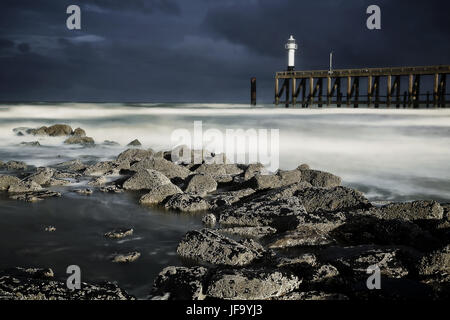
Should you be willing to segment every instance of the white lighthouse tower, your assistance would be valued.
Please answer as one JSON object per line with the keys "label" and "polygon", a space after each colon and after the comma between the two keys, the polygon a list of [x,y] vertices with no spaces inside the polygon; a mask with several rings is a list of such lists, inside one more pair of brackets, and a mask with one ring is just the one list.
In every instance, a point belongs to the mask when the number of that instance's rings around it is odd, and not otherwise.
{"label": "white lighthouse tower", "polygon": [[294,37],[291,35],[285,47],[288,51],[288,71],[290,71],[294,70],[295,66],[295,52],[298,48],[298,46],[295,41]]}

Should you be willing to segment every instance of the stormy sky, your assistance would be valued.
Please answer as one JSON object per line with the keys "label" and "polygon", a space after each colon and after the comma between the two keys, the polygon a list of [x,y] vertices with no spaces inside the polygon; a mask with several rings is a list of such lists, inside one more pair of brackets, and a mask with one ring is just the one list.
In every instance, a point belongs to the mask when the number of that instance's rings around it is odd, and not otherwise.
{"label": "stormy sky", "polygon": [[[450,64],[450,21],[449,17],[450,2],[446,0],[409,1],[403,0],[151,0],[1,0],[0,5],[0,101],[58,101],[213,102],[249,102],[249,77],[257,76],[259,102],[273,102],[273,74],[286,68],[287,56],[283,45],[292,33],[300,44],[295,69],[327,69],[329,51],[334,51],[335,68]],[[73,3],[81,7],[81,30],[68,30],[66,26],[66,8]],[[381,30],[367,30],[366,25],[366,9],[371,3],[381,7]]]}

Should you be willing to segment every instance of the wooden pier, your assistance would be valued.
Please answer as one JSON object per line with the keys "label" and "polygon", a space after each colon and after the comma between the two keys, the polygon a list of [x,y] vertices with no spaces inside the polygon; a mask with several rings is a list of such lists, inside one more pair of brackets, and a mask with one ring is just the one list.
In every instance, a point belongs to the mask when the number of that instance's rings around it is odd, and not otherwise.
{"label": "wooden pier", "polygon": [[[438,66],[405,67],[383,68],[347,69],[336,70],[294,71],[277,72],[275,78],[275,105],[285,104],[286,107],[299,105],[305,108],[317,104],[319,108],[325,104],[340,107],[344,104],[348,106],[352,105],[356,108],[362,104],[377,107],[381,105],[407,108],[423,106],[444,108],[450,103],[446,97],[447,76],[450,72],[450,65],[442,65]],[[433,86],[433,92],[420,93],[421,86],[428,77]],[[360,84],[367,82],[367,95],[360,95]],[[386,94],[380,95],[380,86],[385,83]],[[341,89],[344,85],[347,91],[344,97]],[[283,94],[285,95],[285,101],[280,101]],[[402,93],[402,79],[404,79],[404,88]],[[326,84],[326,95],[322,93]],[[280,89],[280,79],[283,83]]]}

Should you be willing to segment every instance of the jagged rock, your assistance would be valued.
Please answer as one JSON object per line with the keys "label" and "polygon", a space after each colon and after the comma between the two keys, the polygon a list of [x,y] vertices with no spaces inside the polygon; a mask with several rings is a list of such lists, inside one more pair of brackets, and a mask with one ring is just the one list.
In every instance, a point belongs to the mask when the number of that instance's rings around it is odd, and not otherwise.
{"label": "jagged rock", "polygon": [[317,187],[329,188],[336,187],[341,185],[342,179],[339,177],[327,172],[318,171],[318,170],[305,169],[304,165],[302,165],[297,168],[301,173],[302,180],[311,184],[312,186]]}
{"label": "jagged rock", "polygon": [[21,180],[18,178],[14,176],[5,175],[1,175],[0,178],[0,191],[4,191],[8,190],[9,187],[14,184],[19,184]]}
{"label": "jagged rock", "polygon": [[73,132],[72,134],[75,136],[81,137],[85,137],[86,135],[85,129],[84,131],[82,128],[76,128]]}
{"label": "jagged rock", "polygon": [[349,300],[349,299],[346,295],[338,293],[330,293],[318,291],[308,291],[306,292],[293,292],[279,298],[279,300],[286,300],[309,301],[336,301]]}
{"label": "jagged rock", "polygon": [[135,252],[132,252],[124,254],[119,254],[115,255],[112,259],[112,262],[117,263],[130,263],[135,261],[142,255],[138,252],[134,251]]}
{"label": "jagged rock", "polygon": [[29,202],[35,202],[44,200],[45,198],[56,197],[61,197],[61,193],[50,191],[44,190],[42,191],[27,192],[25,193],[13,194],[9,196],[11,199],[24,201]]}
{"label": "jagged rock", "polygon": [[65,281],[57,281],[53,279],[53,271],[50,269],[33,269],[16,268],[5,270],[0,272],[0,297],[4,300],[129,300],[135,298],[130,296],[116,285],[112,283],[106,282],[98,284],[81,283],[81,290],[69,290]]}
{"label": "jagged rock", "polygon": [[5,165],[6,169],[8,170],[17,171],[22,170],[26,170],[28,167],[26,163],[21,161],[8,161]]}
{"label": "jagged rock", "polygon": [[121,229],[116,229],[108,232],[104,234],[105,237],[113,239],[120,239],[132,235],[134,231],[132,228],[119,228]]}
{"label": "jagged rock", "polygon": [[244,181],[247,181],[254,177],[257,174],[262,175],[266,175],[269,173],[265,167],[265,166],[260,163],[255,163],[257,164],[249,164],[244,173]]}
{"label": "jagged rock", "polygon": [[274,228],[267,226],[263,226],[265,227],[239,227],[225,228],[219,229],[216,231],[223,233],[237,235],[245,237],[258,238],[262,238],[266,236],[271,235],[277,232],[278,231]]}
{"label": "jagged rock", "polygon": [[36,169],[36,172],[28,176],[23,180],[27,181],[34,182],[40,185],[44,185],[48,183],[53,176],[55,171],[54,169],[44,167],[40,167]]}
{"label": "jagged rock", "polygon": [[42,187],[38,184],[33,181],[20,181],[18,182],[10,185],[8,189],[8,193],[24,193],[43,190],[42,189]]}
{"label": "jagged rock", "polygon": [[208,272],[206,268],[197,266],[189,268],[185,267],[178,267],[170,266],[163,269],[155,280],[151,294],[152,299],[177,300],[204,300],[206,297],[204,293],[205,287],[205,278]]}
{"label": "jagged rock", "polygon": [[169,198],[165,205],[166,209],[176,210],[184,212],[189,212],[204,211],[209,209],[210,207],[207,201],[206,201],[201,197],[197,195],[193,194],[181,194],[177,193],[179,194],[175,194]]}
{"label": "jagged rock", "polygon": [[213,214],[206,214],[202,219],[203,224],[209,227],[214,227],[216,223],[216,216]]}
{"label": "jagged rock", "polygon": [[191,231],[187,233],[177,247],[177,252],[180,256],[217,265],[244,266],[249,264],[261,256],[260,248],[250,247],[208,229],[203,229],[199,231]]}
{"label": "jagged rock", "polygon": [[401,259],[401,251],[398,249],[390,249],[376,249],[368,250],[362,253],[350,254],[346,256],[336,259],[335,264],[338,267],[343,270],[343,272],[352,274],[357,278],[363,277],[367,279],[367,269],[371,266],[377,265],[381,274],[391,278],[401,278],[406,276],[409,272],[405,266]]}
{"label": "jagged rock", "polygon": [[252,194],[256,191],[250,188],[240,190],[234,191],[222,192],[218,194],[213,195],[210,201],[210,202],[212,209],[216,209],[220,207],[227,206],[231,205],[237,202],[243,198]]}
{"label": "jagged rock", "polygon": [[118,161],[120,162],[127,161],[131,163],[137,162],[142,160],[152,158],[153,154],[154,156],[154,151],[151,149],[145,150],[132,148],[134,149],[128,149],[118,155],[117,160]]}
{"label": "jagged rock", "polygon": [[40,141],[33,141],[29,142],[21,142],[20,145],[22,146],[26,146],[37,147],[42,145],[38,142]]}
{"label": "jagged rock", "polygon": [[196,194],[201,195],[199,196],[204,196],[208,193],[215,191],[217,188],[217,182],[208,174],[194,174],[189,180],[186,187],[185,192]]}
{"label": "jagged rock", "polygon": [[411,220],[434,219],[439,219],[439,220],[443,218],[443,209],[440,204],[435,201],[412,201],[414,202],[402,203],[396,203],[387,205],[380,208],[379,209],[381,217],[385,219],[396,219]]}
{"label": "jagged rock", "polygon": [[89,195],[93,194],[93,190],[91,189],[76,189],[72,191],[81,195]]}
{"label": "jagged rock", "polygon": [[171,183],[169,183],[157,187],[151,190],[150,191],[150,192],[146,194],[141,197],[139,202],[142,204],[158,204],[163,202],[168,197],[178,193],[183,193],[181,189],[175,185]]}
{"label": "jagged rock", "polygon": [[[194,171],[197,174],[203,174],[211,176],[216,182],[220,183],[224,183],[232,181],[233,179],[231,175],[227,173],[227,165],[223,164],[211,164],[205,163],[201,165]],[[232,171],[231,167],[229,170]]]}
{"label": "jagged rock", "polygon": [[302,202],[308,213],[323,212],[328,212],[345,211],[368,208],[371,206],[369,202],[361,192],[345,187],[340,186],[328,189],[322,188],[306,188],[297,192],[297,196]]}
{"label": "jagged rock", "polygon": [[263,175],[257,174],[252,178],[248,182],[251,187],[257,190],[272,189],[277,188],[299,182],[301,181],[301,173],[299,170],[283,171],[279,170],[276,175]]}
{"label": "jagged rock", "polygon": [[119,174],[121,170],[125,170],[130,168],[130,165],[128,161],[102,161],[104,162],[99,162],[93,165],[86,168],[83,173],[86,175],[92,176],[113,175],[119,175]]}
{"label": "jagged rock", "polygon": [[277,249],[290,247],[303,246],[322,246],[332,244],[334,241],[329,235],[319,228],[315,227],[311,225],[300,225],[295,230],[287,232],[280,237],[269,245],[269,248],[273,249]]}
{"label": "jagged rock", "polygon": [[274,298],[282,296],[298,288],[301,283],[300,279],[291,274],[273,270],[245,269],[237,269],[233,270],[220,270],[213,276],[208,287],[207,296],[220,299],[235,300],[262,300]]}
{"label": "jagged rock", "polygon": [[450,276],[450,245],[446,245],[444,248],[434,251],[422,257],[417,265],[417,271],[419,275],[426,276],[437,275],[442,277],[442,275]]}
{"label": "jagged rock", "polygon": [[76,171],[80,171],[86,169],[87,167],[88,166],[84,164],[78,159],[74,160],[68,161],[54,165],[54,167],[58,168],[59,169],[63,169],[76,172]]}
{"label": "jagged rock", "polygon": [[163,185],[171,183],[169,179],[164,175],[158,171],[149,169],[144,169],[136,172],[134,175],[124,182],[123,189],[128,190],[152,190]]}
{"label": "jagged rock", "polygon": [[90,137],[82,136],[71,136],[64,141],[64,144],[71,144],[90,145],[94,145],[95,143],[94,139]]}
{"label": "jagged rock", "polygon": [[136,139],[127,144],[127,146],[142,146],[142,145],[138,139]]}
{"label": "jagged rock", "polygon": [[192,173],[186,168],[175,164],[165,159],[161,158],[151,158],[147,159],[144,159],[134,164],[129,169],[133,171],[138,171],[144,169],[150,169],[155,170],[160,172],[166,176],[170,179],[177,178],[185,179],[185,178]]}

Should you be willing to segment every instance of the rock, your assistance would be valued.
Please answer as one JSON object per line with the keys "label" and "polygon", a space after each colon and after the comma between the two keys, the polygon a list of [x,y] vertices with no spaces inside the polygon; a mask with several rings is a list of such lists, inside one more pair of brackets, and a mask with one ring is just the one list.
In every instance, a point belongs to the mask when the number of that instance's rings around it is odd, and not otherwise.
{"label": "rock", "polygon": [[32,128],[26,127],[16,127],[18,128],[13,128],[12,131],[18,136],[24,136],[25,134],[29,134],[29,131],[33,129]]}
{"label": "rock", "polygon": [[279,300],[287,300],[310,301],[336,301],[349,300],[349,299],[346,295],[338,293],[330,293],[318,291],[308,291],[306,292],[293,292],[279,298]]}
{"label": "rock", "polygon": [[14,268],[14,269],[5,270],[0,272],[0,297],[4,300],[129,300],[135,298],[130,296],[116,285],[112,283],[107,282],[99,284],[95,284],[81,283],[81,290],[71,290],[67,288],[66,281],[58,281],[53,279],[53,271],[49,269]]}
{"label": "rock", "polygon": [[41,127],[36,129],[29,129],[25,132],[28,134],[37,135],[48,135],[47,131],[48,127],[44,126]]}
{"label": "rock", "polygon": [[164,300],[204,300],[206,297],[204,292],[205,288],[205,278],[208,272],[206,268],[202,267],[193,267],[189,268],[185,267],[175,267],[171,266],[163,269],[155,280],[151,294],[151,299],[160,299],[164,296]]}
{"label": "rock", "polygon": [[327,235],[329,234],[324,232],[319,228],[309,225],[299,225],[296,230],[290,231],[286,233],[270,244],[269,243],[269,248],[273,249],[277,249],[290,247],[303,246],[322,246],[331,244],[335,241]]}
{"label": "rock", "polygon": [[144,169],[150,169],[155,170],[160,172],[166,176],[170,179],[177,178],[185,179],[185,178],[192,173],[186,168],[175,164],[165,159],[159,158],[151,158],[147,159],[144,159],[138,162],[133,164],[129,169],[133,171],[138,171]]}
{"label": "rock", "polygon": [[330,264],[322,264],[324,265],[316,266],[313,271],[312,274],[307,280],[312,283],[321,283],[330,284],[337,281],[337,279],[340,274],[337,268]]}
{"label": "rock", "polygon": [[146,159],[152,158],[154,151],[150,149],[146,150],[140,149],[136,149],[132,148],[134,149],[128,149],[118,155],[117,160],[118,162],[128,161],[130,164],[136,162]]}
{"label": "rock", "polygon": [[296,183],[301,181],[301,172],[297,170],[283,171],[279,170],[276,175],[263,175],[257,174],[252,178],[248,182],[249,186],[256,190],[260,190],[277,188],[288,185]]}
{"label": "rock", "polygon": [[113,185],[108,185],[110,186],[105,186],[100,188],[101,193],[102,192],[109,193],[123,193],[121,192],[125,191],[117,186]]}
{"label": "rock", "polygon": [[37,147],[42,145],[38,142],[40,141],[33,141],[29,142],[21,142],[20,145],[22,146],[26,146]]}
{"label": "rock", "polygon": [[257,174],[262,175],[267,175],[268,173],[267,169],[261,163],[258,163],[254,164],[249,164],[244,173],[244,181],[248,181],[249,180]]}
{"label": "rock", "polygon": [[25,193],[42,190],[42,187],[38,184],[32,181],[19,181],[18,183],[12,184],[10,185],[8,189],[8,193]]}
{"label": "rock", "polygon": [[13,194],[9,196],[11,199],[24,201],[29,202],[35,202],[44,200],[45,198],[56,197],[61,197],[61,193],[50,191],[44,190],[42,191],[27,192],[25,193]]}
{"label": "rock", "polygon": [[93,190],[91,189],[76,189],[72,191],[74,191],[74,192],[79,194],[82,195],[89,195],[93,194]]}
{"label": "rock", "polygon": [[36,169],[36,172],[28,176],[23,180],[32,182],[31,181],[36,183],[40,185],[44,185],[48,183],[53,176],[55,171],[54,169],[44,167],[40,167]]}
{"label": "rock", "polygon": [[296,267],[299,265],[303,265],[307,266],[312,267],[316,266],[317,262],[317,257],[313,254],[309,253],[305,253],[293,258],[288,258],[284,257],[280,258],[277,264],[277,268]]}
{"label": "rock", "polygon": [[329,188],[336,187],[341,185],[342,179],[339,177],[327,172],[317,171],[319,170],[304,169],[304,165],[300,165],[297,169],[301,172],[302,180],[309,183],[314,187]]}
{"label": "rock", "polygon": [[120,146],[120,144],[118,142],[109,140],[104,140],[102,144],[102,145],[109,146]]}
{"label": "rock", "polygon": [[46,134],[50,136],[66,136],[72,134],[72,129],[69,125],[61,124],[55,124],[45,129]]}
{"label": "rock", "polygon": [[250,188],[240,190],[234,191],[223,192],[213,195],[210,201],[211,206],[213,210],[224,206],[228,206],[233,204],[237,202],[243,198],[248,196],[254,193],[256,191]]}
{"label": "rock", "polygon": [[5,166],[7,170],[17,171],[22,170],[26,170],[28,167],[26,163],[21,161],[8,161]]}
{"label": "rock", "polygon": [[297,169],[298,170],[309,170],[310,168],[311,167],[307,164],[302,164],[298,166]]}
{"label": "rock", "polygon": [[350,254],[346,256],[336,259],[335,265],[344,271],[344,272],[353,274],[356,278],[367,278],[367,268],[376,265],[380,270],[381,274],[391,278],[401,278],[406,276],[409,272],[401,260],[401,253],[399,249],[371,249],[373,250],[368,250],[362,253]]}
{"label": "rock", "polygon": [[152,190],[163,185],[171,183],[169,179],[164,175],[158,171],[149,169],[144,169],[136,172],[134,175],[124,182],[123,189],[128,190]]}
{"label": "rock", "polygon": [[233,176],[242,174],[244,171],[239,165],[235,164],[224,164],[223,166],[225,169],[226,174],[229,175]]}
{"label": "rock", "polygon": [[135,252],[132,252],[124,254],[120,254],[116,255],[112,258],[112,262],[117,263],[130,263],[135,261],[142,255],[138,252],[134,251]]}
{"label": "rock", "polygon": [[419,275],[424,276],[428,276],[435,275],[440,276],[445,275],[448,277],[450,274],[450,245],[446,245],[444,248],[436,250],[422,257],[419,261],[416,268]]}
{"label": "rock", "polygon": [[19,184],[21,180],[18,178],[14,176],[4,175],[0,175],[0,191],[4,191],[8,190],[9,187],[14,184]]}
{"label": "rock", "polygon": [[54,167],[61,169],[63,169],[76,172],[79,171],[81,171],[87,168],[87,165],[84,164],[78,159],[74,160],[68,161],[62,163],[56,164]]}
{"label": "rock", "polygon": [[142,145],[138,139],[136,139],[127,144],[127,146],[142,146]]}
{"label": "rock", "polygon": [[439,220],[443,218],[443,209],[440,204],[435,201],[412,201],[414,202],[402,203],[396,203],[387,205],[380,208],[379,209],[382,218],[387,219],[395,219],[410,220],[439,219]]}
{"label": "rock", "polygon": [[121,229],[116,229],[108,232],[103,235],[106,237],[112,239],[121,239],[132,235],[134,231],[132,228],[119,228]]}
{"label": "rock", "polygon": [[85,130],[84,130],[81,128],[77,128],[73,131],[72,135],[73,133],[73,136],[84,137],[86,136],[86,134]]}
{"label": "rock", "polygon": [[191,231],[187,233],[177,247],[177,252],[181,257],[197,260],[208,263],[217,265],[240,266],[244,266],[251,263],[261,255],[260,251],[256,250],[236,241],[223,236],[216,232],[207,229],[203,229],[199,231]]}
{"label": "rock", "polygon": [[54,232],[56,231],[56,227],[52,226],[46,226],[44,229],[44,231],[49,232]]}
{"label": "rock", "polygon": [[97,186],[97,187],[105,185],[108,181],[108,179],[104,176],[100,176],[96,178],[89,182],[88,181],[88,185],[93,186]]}
{"label": "rock", "polygon": [[239,227],[225,228],[219,229],[216,231],[223,233],[231,234],[245,237],[258,238],[262,238],[273,234],[277,232],[278,231],[274,228],[267,226],[263,226],[265,227]]}
{"label": "rock", "polygon": [[178,193],[183,193],[181,189],[175,185],[171,183],[169,183],[157,187],[153,189],[148,193],[144,195],[141,197],[139,202],[142,204],[158,204],[163,202],[168,197]]}
{"label": "rock", "polygon": [[84,136],[71,136],[64,141],[64,144],[72,144],[89,145],[94,145],[95,143],[93,138]]}
{"label": "rock", "polygon": [[233,300],[264,300],[282,296],[298,288],[302,281],[295,276],[290,274],[274,270],[244,269],[233,270],[220,270],[213,276],[208,287],[207,296],[220,299]]}
{"label": "rock", "polygon": [[345,187],[335,187],[330,189],[320,188],[306,188],[296,193],[298,198],[301,200],[308,213],[323,212],[348,211],[352,210],[368,208],[371,206],[369,202],[361,192]]}
{"label": "rock", "polygon": [[64,186],[70,184],[71,184],[71,182],[67,180],[61,179],[57,179],[51,178],[46,184],[46,186],[50,187],[57,186]]}
{"label": "rock", "polygon": [[175,194],[169,198],[165,205],[166,209],[176,210],[184,212],[189,212],[204,211],[209,209],[210,207],[207,201],[206,201],[201,197],[197,195],[193,194],[181,194],[177,193],[179,194]]}
{"label": "rock", "polygon": [[203,174],[207,175],[211,177],[217,182],[228,182],[232,181],[232,177],[227,173],[226,168],[224,164],[209,164],[205,163],[201,165],[194,171],[197,174]]}
{"label": "rock", "polygon": [[208,193],[215,191],[217,188],[217,182],[208,174],[194,174],[189,180],[186,187],[185,192],[196,194],[201,195],[199,196],[204,196]]}
{"label": "rock", "polygon": [[92,176],[113,175],[119,175],[120,171],[122,170],[126,170],[130,168],[129,162],[127,161],[102,161],[104,162],[99,162],[93,165],[86,168],[83,173],[86,175]]}
{"label": "rock", "polygon": [[206,226],[210,227],[214,227],[216,223],[216,216],[213,214],[206,214],[202,219],[203,224]]}

